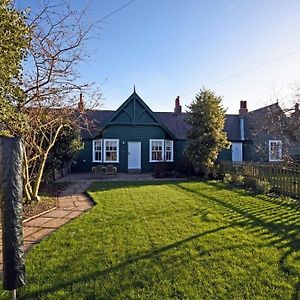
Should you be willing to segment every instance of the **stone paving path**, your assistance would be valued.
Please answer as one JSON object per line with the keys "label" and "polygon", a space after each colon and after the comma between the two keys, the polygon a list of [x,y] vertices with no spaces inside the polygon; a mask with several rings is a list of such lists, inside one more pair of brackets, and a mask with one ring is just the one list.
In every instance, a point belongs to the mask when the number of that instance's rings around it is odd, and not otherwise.
{"label": "stone paving path", "polygon": [[[92,182],[88,180],[73,183],[62,192],[58,198],[58,207],[48,212],[24,221],[23,224],[23,231],[24,249],[26,253],[34,244],[40,242],[44,238],[60,227],[88,210],[93,206],[93,202],[84,194],[85,191]],[[0,247],[0,275],[2,272],[2,241]]]}

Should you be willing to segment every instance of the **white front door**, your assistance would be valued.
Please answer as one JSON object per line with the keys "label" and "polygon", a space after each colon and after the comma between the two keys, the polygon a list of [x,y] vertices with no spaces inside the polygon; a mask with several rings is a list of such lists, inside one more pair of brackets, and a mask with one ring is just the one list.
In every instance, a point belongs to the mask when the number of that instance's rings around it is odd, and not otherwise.
{"label": "white front door", "polygon": [[141,168],[141,142],[128,142],[128,167],[129,171],[131,169],[140,170]]}
{"label": "white front door", "polygon": [[243,143],[241,143],[233,142],[232,145],[232,161],[243,161]]}

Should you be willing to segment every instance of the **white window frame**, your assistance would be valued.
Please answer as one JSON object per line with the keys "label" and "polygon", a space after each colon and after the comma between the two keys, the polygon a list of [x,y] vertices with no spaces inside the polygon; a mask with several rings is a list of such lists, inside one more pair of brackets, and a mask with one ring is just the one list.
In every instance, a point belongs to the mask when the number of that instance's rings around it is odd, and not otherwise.
{"label": "white window frame", "polygon": [[[150,139],[149,142],[149,162],[173,162],[174,160],[174,142],[173,140],[155,139]],[[162,144],[162,160],[153,160],[152,157],[152,143],[155,142],[161,142]],[[169,160],[166,159],[166,147],[167,143],[171,143],[171,159]]]}
{"label": "white window frame", "polygon": [[[92,147],[93,162],[102,162],[103,158],[103,140],[101,139],[95,139],[97,140],[93,140]],[[100,152],[101,154],[101,160],[97,160],[96,157],[96,152],[98,151],[95,151],[96,142],[100,142],[101,148]]]}
{"label": "white window frame", "polygon": [[[173,162],[174,160],[174,145],[173,140],[165,140],[165,155],[164,155],[166,163],[167,162]],[[171,157],[168,161],[166,157],[167,152],[167,143],[171,143]]]}
{"label": "white window frame", "polygon": [[[149,142],[149,161],[152,162],[163,162],[164,160],[164,139],[150,139]],[[161,142],[162,144],[162,160],[152,160],[152,143],[154,142]]]}
{"label": "white window frame", "polygon": [[[103,139],[103,162],[108,163],[119,163],[119,139]],[[106,142],[116,142],[117,144],[116,159],[115,161],[107,160],[106,159]]]}
{"label": "white window frame", "polygon": [[[269,140],[269,159],[270,163],[272,161],[282,161],[282,141],[280,140]],[[272,153],[271,148],[272,143],[274,143],[278,144],[278,153],[275,153],[279,155],[278,156],[277,158],[273,157],[276,156]]]}

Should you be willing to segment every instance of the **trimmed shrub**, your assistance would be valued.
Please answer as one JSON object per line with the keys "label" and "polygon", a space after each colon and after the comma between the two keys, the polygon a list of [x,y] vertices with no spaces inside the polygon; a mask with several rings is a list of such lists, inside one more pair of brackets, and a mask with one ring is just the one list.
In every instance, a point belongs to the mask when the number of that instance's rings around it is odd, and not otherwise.
{"label": "trimmed shrub", "polygon": [[244,185],[244,176],[240,175],[236,175],[232,177],[232,184],[237,187],[243,187]]}
{"label": "trimmed shrub", "polygon": [[260,194],[265,194],[269,192],[271,188],[270,183],[267,181],[266,180],[260,181],[257,179],[249,177],[245,177],[244,180],[244,187],[247,188],[248,188]]}
{"label": "trimmed shrub", "polygon": [[229,184],[232,182],[232,176],[230,174],[226,173],[225,174],[223,180],[224,183]]}
{"label": "trimmed shrub", "polygon": [[256,180],[254,178],[250,177],[244,177],[244,187],[250,189],[255,190],[256,186]]}
{"label": "trimmed shrub", "polygon": [[269,192],[271,188],[271,186],[269,182],[267,181],[258,181],[256,182],[256,186],[255,190],[260,194],[265,194]]}

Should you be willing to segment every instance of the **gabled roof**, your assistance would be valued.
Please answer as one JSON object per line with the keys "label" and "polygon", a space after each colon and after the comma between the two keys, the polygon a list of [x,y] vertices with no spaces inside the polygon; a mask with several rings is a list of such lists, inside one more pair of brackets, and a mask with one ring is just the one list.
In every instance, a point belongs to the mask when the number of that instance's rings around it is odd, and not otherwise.
{"label": "gabled roof", "polygon": [[171,131],[169,127],[167,127],[164,123],[159,120],[153,112],[139,96],[134,89],[134,91],[130,97],[115,111],[103,125],[103,129],[108,126],[111,125],[149,125],[162,127],[172,138],[175,138],[174,132]]}
{"label": "gabled roof", "polygon": [[279,127],[279,120],[282,121],[286,118],[283,111],[277,102],[272,104],[271,104],[247,113],[244,117],[245,121],[245,139],[253,139],[253,133],[261,132],[265,129],[269,129],[273,126],[275,130],[277,125]]}
{"label": "gabled roof", "polygon": [[89,139],[94,138],[102,132],[107,126],[114,125],[150,125],[162,127],[170,136],[174,139],[178,138],[175,132],[171,128],[171,122],[167,122],[167,124],[152,111],[138,95],[135,91],[116,111],[86,110],[84,113],[84,119],[91,123],[90,130],[82,130],[81,135],[83,139]]}
{"label": "gabled roof", "polygon": [[[171,112],[153,112],[154,116],[166,127],[172,132],[176,139],[181,140],[186,140],[187,133],[189,126],[185,121],[186,113],[179,113],[179,114]],[[83,139],[90,139],[96,137],[100,133],[113,117],[115,115],[115,111],[107,110],[87,110],[85,113],[85,118],[93,124],[90,130],[82,130],[81,135]],[[240,140],[239,121],[239,115],[226,115],[225,124],[225,130],[227,134],[228,139],[232,141],[236,141]]]}

